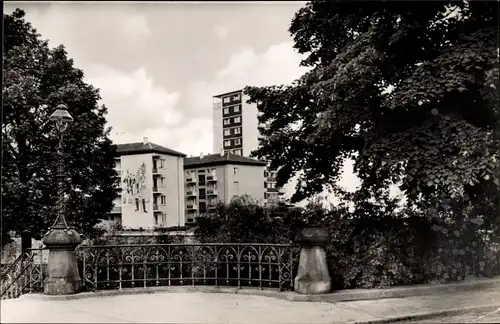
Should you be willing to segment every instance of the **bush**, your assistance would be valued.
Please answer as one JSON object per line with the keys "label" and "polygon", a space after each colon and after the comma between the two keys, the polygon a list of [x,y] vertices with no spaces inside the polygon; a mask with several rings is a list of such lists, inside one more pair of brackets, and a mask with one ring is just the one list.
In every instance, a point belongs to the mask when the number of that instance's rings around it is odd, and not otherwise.
{"label": "bush", "polygon": [[320,225],[328,229],[332,240],[326,249],[334,289],[357,288],[383,288],[393,286],[459,280],[469,277],[492,276],[500,274],[497,240],[492,241],[493,235],[480,226],[478,219],[467,219],[457,214],[454,221],[442,214],[430,215],[426,212],[417,212],[408,208],[401,210],[369,204],[351,211],[345,206],[324,208],[319,205],[311,204],[304,209],[294,208],[269,209],[255,204],[246,204],[240,201],[232,201],[229,205],[220,204],[215,215],[199,217],[195,235],[200,242],[246,243],[289,243],[297,229],[308,224]]}

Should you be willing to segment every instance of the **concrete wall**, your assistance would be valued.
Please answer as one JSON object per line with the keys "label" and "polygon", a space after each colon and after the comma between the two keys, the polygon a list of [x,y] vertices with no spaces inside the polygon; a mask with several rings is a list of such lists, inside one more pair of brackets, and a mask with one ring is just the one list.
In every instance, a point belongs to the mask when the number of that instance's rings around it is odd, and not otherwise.
{"label": "concrete wall", "polygon": [[214,97],[213,110],[213,153],[218,153],[222,150],[223,146],[223,127],[222,122],[223,124],[222,115],[222,103],[221,99],[215,98]]}
{"label": "concrete wall", "polygon": [[242,99],[242,117],[243,125],[242,129],[243,141],[243,156],[250,156],[250,153],[258,148],[259,144],[258,138],[259,134],[258,125],[258,110],[256,104],[247,104],[246,102],[249,98],[244,95]]}
{"label": "concrete wall", "polygon": [[165,159],[166,167],[161,173],[166,177],[166,186],[160,190],[166,194],[166,205],[159,209],[166,213],[166,218],[167,226],[184,226],[185,222],[185,203],[184,199],[185,195],[184,186],[184,174],[183,158],[179,157],[164,155],[160,156]]}
{"label": "concrete wall", "polygon": [[[224,175],[225,187],[226,189],[224,193],[224,202],[228,204],[234,196],[249,195],[258,202],[264,202],[264,174],[265,166],[257,166],[233,164],[225,165]],[[238,182],[238,188],[235,188],[234,182]],[[237,174],[234,173],[234,168],[237,168]]]}
{"label": "concrete wall", "polygon": [[152,187],[153,183],[152,172],[153,165],[152,154],[137,154],[135,155],[129,155],[121,156],[121,182],[122,190],[121,194],[122,202],[122,226],[126,228],[147,228],[152,227],[154,223],[153,212],[153,198]]}

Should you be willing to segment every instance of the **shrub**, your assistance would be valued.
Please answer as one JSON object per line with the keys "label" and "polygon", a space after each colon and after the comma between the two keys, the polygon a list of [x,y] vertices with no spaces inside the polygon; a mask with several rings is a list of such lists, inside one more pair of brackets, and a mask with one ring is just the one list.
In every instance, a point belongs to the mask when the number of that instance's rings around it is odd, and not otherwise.
{"label": "shrub", "polygon": [[395,205],[366,204],[351,211],[345,206],[324,208],[316,204],[311,204],[304,208],[286,209],[284,213],[254,204],[245,204],[240,201],[232,201],[229,205],[219,204],[216,215],[198,217],[198,227],[194,235],[202,242],[217,242],[234,243],[238,242],[281,243],[289,243],[297,229],[308,224],[316,224],[328,229],[332,241],[325,247],[334,289],[355,288],[382,288],[392,286],[456,280],[461,280],[471,276],[491,276],[500,274],[498,259],[498,240],[480,224],[479,218],[468,219],[457,212],[452,221],[442,213],[429,215],[429,211],[420,212],[407,208],[398,211]]}

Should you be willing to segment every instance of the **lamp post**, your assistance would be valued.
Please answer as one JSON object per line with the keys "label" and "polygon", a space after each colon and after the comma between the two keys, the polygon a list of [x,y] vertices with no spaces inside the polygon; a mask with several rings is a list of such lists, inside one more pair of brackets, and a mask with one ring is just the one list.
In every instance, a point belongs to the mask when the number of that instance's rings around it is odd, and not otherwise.
{"label": "lamp post", "polygon": [[49,256],[47,268],[48,277],[44,284],[44,293],[50,295],[62,295],[73,294],[79,291],[81,284],[76,257],[74,250],[82,242],[79,234],[73,229],[68,226],[65,217],[64,191],[65,179],[63,153],[63,134],[73,119],[67,110],[66,105],[60,104],[56,109],[49,119],[54,122],[58,133],[59,141],[57,152],[58,174],[57,172],[58,186],[57,215],[54,223],[44,237],[43,242],[49,250]]}

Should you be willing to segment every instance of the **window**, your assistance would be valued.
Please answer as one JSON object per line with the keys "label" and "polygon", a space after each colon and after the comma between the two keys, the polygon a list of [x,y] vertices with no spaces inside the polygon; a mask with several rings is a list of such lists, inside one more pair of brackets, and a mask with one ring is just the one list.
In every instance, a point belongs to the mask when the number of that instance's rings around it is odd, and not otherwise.
{"label": "window", "polygon": [[234,129],[234,133],[237,134],[241,134],[241,127],[238,127]]}
{"label": "window", "polygon": [[238,105],[234,106],[234,112],[239,112],[240,110],[241,105]]}
{"label": "window", "polygon": [[267,182],[264,182],[264,188],[267,188]]}
{"label": "window", "polygon": [[231,141],[230,140],[226,140],[225,142],[224,140],[224,146],[227,147],[231,146]]}
{"label": "window", "polygon": [[264,199],[267,199],[267,194],[268,193],[264,192]]}
{"label": "window", "polygon": [[225,129],[224,131],[224,135],[227,136],[231,134],[231,131],[229,129]]}
{"label": "window", "polygon": [[199,199],[206,199],[206,189],[204,188],[200,188],[199,191]]}
{"label": "window", "polygon": [[223,120],[223,124],[226,125],[230,124],[229,123],[229,118],[227,118]]}
{"label": "window", "polygon": [[233,121],[235,123],[240,123],[241,122],[241,118],[238,116],[239,117],[235,117]]}
{"label": "window", "polygon": [[224,97],[223,99],[223,103],[229,103],[230,101],[230,97]]}
{"label": "window", "polygon": [[268,183],[268,188],[275,188],[275,183]]}
{"label": "window", "polygon": [[238,150],[234,150],[233,153],[233,154],[238,155],[242,156],[240,155],[242,155],[242,150],[240,149],[236,149]]}
{"label": "window", "polygon": [[166,224],[166,213],[162,213],[161,216],[161,220],[162,224]]}
{"label": "window", "polygon": [[165,205],[166,203],[166,196],[162,195],[161,198],[161,205]]}
{"label": "window", "polygon": [[163,188],[166,184],[166,178],[165,177],[161,177],[160,180],[160,184]]}
{"label": "window", "polygon": [[165,168],[165,159],[160,159],[160,168],[163,169]]}
{"label": "window", "polygon": [[205,213],[206,211],[206,202],[199,202],[199,212],[201,213]]}
{"label": "window", "polygon": [[239,139],[235,139],[235,145],[240,145],[241,143],[241,139],[237,138]]}
{"label": "window", "polygon": [[268,176],[268,172],[266,171],[264,171],[264,177],[267,178]]}
{"label": "window", "polygon": [[237,190],[239,189],[239,182],[235,181],[233,184],[234,189]]}
{"label": "window", "polygon": [[236,174],[234,175],[238,174],[238,169],[239,168],[235,167],[233,169],[233,174]]}
{"label": "window", "polygon": [[205,175],[203,174],[199,174],[198,177],[198,181],[199,185],[205,185]]}
{"label": "window", "polygon": [[224,108],[223,110],[223,114],[225,114],[225,115],[229,113],[229,108]]}
{"label": "window", "polygon": [[240,96],[241,95],[237,94],[233,96],[233,100],[240,100]]}

